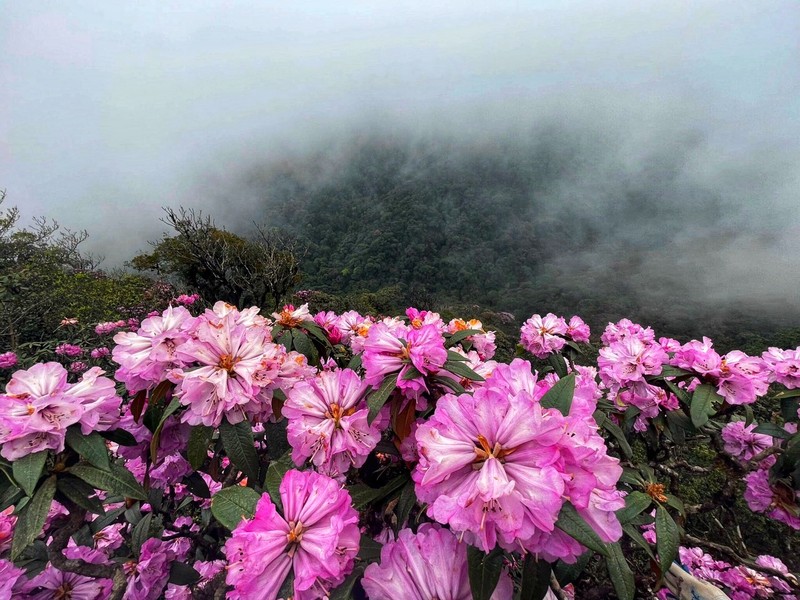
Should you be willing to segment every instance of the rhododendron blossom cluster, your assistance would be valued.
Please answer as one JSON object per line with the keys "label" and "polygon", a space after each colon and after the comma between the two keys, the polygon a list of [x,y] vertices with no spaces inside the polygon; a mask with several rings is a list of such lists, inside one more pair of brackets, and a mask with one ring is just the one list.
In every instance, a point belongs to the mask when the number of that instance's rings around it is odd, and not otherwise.
{"label": "rhododendron blossom cluster", "polygon": [[[800,528],[800,351],[770,347],[757,357],[733,350],[720,355],[709,338],[682,343],[626,319],[610,324],[593,346],[589,326],[580,318],[533,314],[518,331],[503,329],[512,316],[480,312],[480,320],[411,307],[396,317],[288,304],[275,312],[233,306],[169,289],[163,303],[90,324],[67,318],[41,353],[60,362],[37,362],[23,350],[0,354],[0,367],[7,375],[0,414],[0,599],[140,600],[210,598],[253,600],[348,598],[375,600],[511,600],[536,594],[549,599],[593,594],[624,599],[681,594],[668,575],[681,564],[694,576],[731,594],[730,598],[796,598],[796,556],[744,556],[752,545],[731,522],[749,517],[787,534]],[[711,559],[714,550],[742,557],[741,564]],[[697,482],[691,504],[680,501],[681,490]],[[116,364],[115,381],[104,374]]]}

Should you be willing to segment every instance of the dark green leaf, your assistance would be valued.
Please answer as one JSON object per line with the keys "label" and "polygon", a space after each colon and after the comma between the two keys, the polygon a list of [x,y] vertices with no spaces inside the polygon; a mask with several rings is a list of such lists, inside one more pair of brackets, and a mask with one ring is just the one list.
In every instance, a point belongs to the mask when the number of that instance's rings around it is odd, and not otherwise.
{"label": "dark green leaf", "polygon": [[380,488],[372,488],[363,484],[355,484],[346,488],[351,496],[353,505],[357,510],[361,510],[372,502],[385,497],[403,486],[409,480],[407,475],[401,475],[396,477]]}
{"label": "dark green leaf", "polygon": [[468,571],[473,600],[489,600],[496,587],[500,577],[504,558],[502,550],[496,549],[488,554],[471,545],[467,545],[467,551]]}
{"label": "dark green leaf", "polygon": [[295,575],[292,567],[287,575],[278,591],[277,598],[294,598],[296,595],[294,589],[294,583]]}
{"label": "dark green leaf", "polygon": [[666,509],[662,506],[658,506],[656,510],[655,525],[657,548],[659,562],[662,573],[666,573],[671,565],[678,556],[678,549],[680,542],[680,533],[678,527]]}
{"label": "dark green leaf", "polygon": [[294,464],[291,458],[291,451],[287,451],[285,455],[276,460],[271,461],[267,470],[264,486],[271,499],[281,513],[283,510],[282,502],[280,496],[280,485],[285,475],[290,469],[294,468]]}
{"label": "dark green leaf", "polygon": [[173,398],[162,413],[159,421],[151,439],[150,447],[151,459],[153,463],[157,462],[158,449],[160,442],[160,436],[166,421],[168,417],[175,413],[182,406],[177,398]]}
{"label": "dark green leaf", "polygon": [[74,503],[88,511],[95,514],[104,514],[105,512],[102,504],[96,496],[96,490],[91,486],[82,480],[67,474],[63,474],[58,477],[57,486],[58,491]]}
{"label": "dark green leaf", "polygon": [[201,577],[200,573],[188,564],[177,560],[171,562],[168,583],[179,585],[191,586],[199,581]]}
{"label": "dark green leaf", "polygon": [[108,471],[99,469],[93,466],[82,464],[75,465],[69,469],[70,473],[83,480],[98,489],[107,491],[127,497],[147,501],[147,495],[144,489],[127,469],[112,462]]}
{"label": "dark green leaf", "polygon": [[636,592],[634,575],[623,554],[619,543],[608,544],[608,551],[606,559],[606,563],[609,575],[619,600],[633,600]]}
{"label": "dark green leaf", "polygon": [[459,361],[463,362],[469,360],[467,357],[460,353],[452,350],[448,350],[447,355],[447,361]]}
{"label": "dark green leaf", "polygon": [[623,530],[628,536],[633,541],[644,550],[645,550],[652,560],[657,560],[650,546],[641,533],[638,526],[629,523],[622,526]]}
{"label": "dark green leaf", "polygon": [[259,462],[254,443],[252,428],[249,422],[245,420],[233,425],[226,421],[222,422],[219,428],[220,436],[224,450],[234,466],[244,473],[254,484],[258,478]]}
{"label": "dark green leaf", "polygon": [[358,558],[368,563],[380,561],[381,551],[383,545],[368,536],[361,534],[360,547],[358,554]]}
{"label": "dark green leaf", "polygon": [[564,378],[567,374],[567,365],[565,359],[559,354],[551,354],[548,358],[548,362],[553,368],[556,374],[560,378]]}
{"label": "dark green leaf", "polygon": [[140,519],[131,532],[131,548],[138,557],[142,546],[149,538],[160,538],[163,531],[163,527],[161,521],[161,517],[154,517],[152,513],[148,513]]}
{"label": "dark green leaf", "polygon": [[757,426],[752,432],[767,435],[781,439],[788,439],[792,437],[792,435],[779,425],[770,422],[766,422]]}
{"label": "dark green leaf", "polygon": [[621,428],[614,422],[611,419],[607,418],[602,422],[602,428],[611,434],[617,442],[624,455],[630,460],[633,456],[633,452]]}
{"label": "dark green leaf", "polygon": [[296,350],[305,356],[311,365],[318,364],[319,358],[319,354],[311,341],[307,335],[298,329],[292,331],[293,339],[293,345]]}
{"label": "dark green leaf", "polygon": [[393,374],[386,377],[378,389],[372,392],[367,399],[367,403],[369,407],[368,419],[368,423],[371,424],[385,404],[396,387],[397,383],[397,376]]}
{"label": "dark green leaf", "polygon": [[362,355],[358,354],[352,357],[347,366],[350,369],[356,371],[362,366]]}
{"label": "dark green leaf", "polygon": [[597,534],[589,524],[582,518],[570,502],[565,502],[560,512],[555,526],[563,531],[588,548],[604,556],[608,556],[607,544],[601,540]]}
{"label": "dark green leaf", "polygon": [[695,390],[693,394],[690,409],[691,420],[695,427],[699,428],[709,421],[709,416],[715,414],[714,403],[722,403],[722,398],[710,384],[701,384]]}
{"label": "dark green leaf", "polygon": [[33,496],[35,488],[43,472],[48,453],[47,449],[46,450],[24,456],[13,462],[12,467],[13,475],[15,480],[28,496]]}
{"label": "dark green leaf", "polygon": [[553,572],[558,582],[563,586],[577,581],[588,565],[592,556],[594,556],[592,552],[586,551],[581,554],[573,564],[568,564],[561,560],[557,561],[553,568]]}
{"label": "dark green leaf", "polygon": [[625,497],[625,507],[617,511],[616,514],[621,524],[626,524],[645,510],[651,505],[652,501],[651,496],[639,491],[633,491]]}
{"label": "dark green leaf", "polygon": [[462,394],[467,391],[461,386],[460,382],[454,379],[447,377],[437,375],[431,377],[431,381],[432,381],[450,389],[456,394]]}
{"label": "dark green leaf", "polygon": [[676,367],[668,365],[663,365],[659,377],[665,378],[668,377],[684,378],[695,375],[690,371],[689,371]]}
{"label": "dark green leaf", "polygon": [[194,472],[183,478],[190,492],[197,497],[206,499],[211,498],[211,493],[205,480],[198,472]]}
{"label": "dark green leaf", "polygon": [[537,560],[533,554],[529,553],[526,557],[522,569],[521,586],[519,600],[542,600],[546,595],[549,589],[551,569],[551,565],[545,560]]}
{"label": "dark green leaf", "polygon": [[240,486],[232,486],[221,490],[212,497],[211,512],[218,522],[230,530],[234,530],[243,518],[249,519],[253,517],[260,495],[252,488]]}
{"label": "dark green leaf", "polygon": [[402,375],[401,380],[406,381],[422,377],[422,373],[418,370],[412,365],[408,365],[406,372]]}
{"label": "dark green leaf", "polygon": [[98,432],[100,435],[106,439],[119,445],[129,447],[136,446],[138,443],[133,435],[129,432],[124,430],[118,429],[115,430]]}
{"label": "dark green leaf", "polygon": [[667,499],[666,504],[676,509],[680,515],[684,515],[685,511],[684,505],[681,499],[671,494],[666,494]]}
{"label": "dark green leaf", "polygon": [[329,600],[353,600],[353,590],[357,581],[362,577],[364,568],[363,565],[356,565],[354,570],[338,587],[331,591],[329,598]]}
{"label": "dark green leaf", "polygon": [[485,381],[483,377],[478,374],[463,362],[457,361],[448,361],[444,364],[443,369],[449,372],[472,381],[476,381],[480,382]]}
{"label": "dark green leaf", "polygon": [[795,388],[797,389],[785,390],[777,393],[775,397],[780,400],[791,398],[796,398],[800,397],[800,388]]}
{"label": "dark green leaf", "polygon": [[417,500],[415,492],[415,486],[413,481],[409,481],[403,488],[400,495],[395,512],[397,519],[397,528],[398,530],[404,527]]}
{"label": "dark green leaf", "polygon": [[19,514],[17,520],[12,541],[11,556],[12,561],[17,559],[41,532],[53,500],[56,490],[56,476],[54,475],[44,481],[30,501]]}
{"label": "dark green leaf", "polygon": [[161,419],[164,410],[166,405],[165,401],[167,392],[175,385],[168,381],[163,381],[156,386],[149,396],[146,410],[142,422],[151,432],[155,432]]}
{"label": "dark green leaf", "polygon": [[540,404],[545,408],[553,408],[558,410],[566,417],[569,413],[574,395],[575,385],[575,374],[573,373],[558,380],[542,398]]}
{"label": "dark green leaf", "polygon": [[[800,420],[800,416],[797,411],[800,410],[800,398],[793,397],[791,398],[785,398],[781,399],[781,415],[786,422],[796,422]],[[792,391],[800,392],[800,388]]]}
{"label": "dark green leaf", "polygon": [[448,349],[468,337],[474,335],[478,335],[484,333],[479,330],[464,329],[456,332],[447,338],[445,345]]}
{"label": "dark green leaf", "polygon": [[744,407],[746,418],[745,423],[745,427],[749,427],[753,422],[755,420],[755,416],[752,407],[749,405],[744,405]]}
{"label": "dark green leaf", "polygon": [[79,425],[75,425],[68,428],[66,434],[66,443],[80,455],[93,465],[104,470],[109,470],[109,462],[108,451],[105,440],[97,432],[93,432],[88,435],[84,435],[81,431]]}
{"label": "dark green leaf", "polygon": [[202,425],[197,425],[192,427],[188,442],[187,455],[190,465],[196,470],[200,468],[208,457],[208,447],[212,439],[214,428]]}

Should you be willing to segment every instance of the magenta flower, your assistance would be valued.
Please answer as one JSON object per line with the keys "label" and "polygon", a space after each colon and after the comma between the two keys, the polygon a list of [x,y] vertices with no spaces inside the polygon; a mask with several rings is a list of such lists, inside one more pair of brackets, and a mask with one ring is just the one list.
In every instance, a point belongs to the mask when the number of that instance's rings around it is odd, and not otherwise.
{"label": "magenta flower", "polygon": [[332,344],[338,344],[343,340],[343,335],[338,326],[339,318],[333,311],[323,311],[316,314],[313,319],[316,324],[323,328],[328,338]]}
{"label": "magenta flower", "polygon": [[122,600],[157,600],[166,586],[169,576],[171,563],[176,560],[176,556],[166,543],[159,539],[149,538],[144,543],[141,548],[139,557],[137,561],[131,561],[125,564],[125,569],[128,579],[128,583]]}
{"label": "magenta flower", "polygon": [[777,482],[773,485],[769,480],[769,469],[763,468],[754,471],[745,476],[746,487],[744,497],[750,509],[756,512],[765,514],[771,518],[785,523],[794,529],[800,530],[800,492],[795,491],[782,482]]}
{"label": "magenta flower", "polygon": [[83,350],[80,346],[66,343],[58,345],[55,349],[55,354],[62,356],[73,357],[80,356],[83,352]]}
{"label": "magenta flower", "polygon": [[234,586],[234,592],[228,597],[241,599],[276,600],[279,590],[290,571],[294,572],[294,600],[312,600],[325,596],[328,590],[340,584],[352,569],[359,546],[358,512],[352,507],[350,495],[335,480],[316,472],[289,470],[280,485],[280,495],[284,509],[281,516],[267,494],[263,494],[256,507],[254,518],[242,521],[233,532],[224,549],[228,562],[227,584]]}
{"label": "magenta flower", "polygon": [[590,327],[578,316],[573,316],[568,323],[566,335],[575,342],[588,343],[590,336]]}
{"label": "magenta flower", "polygon": [[[370,328],[364,345],[362,363],[366,372],[365,381],[373,387],[378,387],[387,376],[397,373],[397,385],[408,397],[415,397],[423,391],[428,391],[423,376],[437,373],[447,360],[447,351],[444,346],[444,338],[439,327],[434,324],[424,324],[417,328],[407,328],[402,323],[390,325],[381,321]],[[415,377],[412,367],[420,374]]]}
{"label": "magenta flower", "polygon": [[629,337],[634,337],[644,342],[653,342],[655,338],[655,334],[650,327],[644,328],[640,325],[632,322],[628,319],[621,319],[617,324],[609,323],[600,339],[604,345],[610,345],[615,342],[618,342]]}
{"label": "magenta flower", "polygon": [[275,319],[276,323],[285,327],[290,328],[299,326],[304,322],[315,322],[309,311],[308,304],[303,304],[301,307],[297,308],[290,304],[286,304],[283,308],[280,313],[271,313]]}
{"label": "magenta flower", "polygon": [[121,326],[119,322],[103,322],[97,324],[94,330],[97,335],[105,335],[114,331],[115,331],[126,324],[123,321]]}
{"label": "magenta flower", "polygon": [[15,366],[18,362],[17,355],[11,351],[0,354],[0,368],[11,368]]}
{"label": "magenta flower", "polygon": [[199,294],[193,294],[189,295],[185,294],[181,294],[173,300],[178,304],[188,306],[192,305],[200,299]]}
{"label": "magenta flower", "polygon": [[121,399],[116,394],[114,382],[101,376],[104,372],[97,367],[88,370],[76,384],[67,384],[67,371],[57,362],[37,364],[27,370],[16,371],[6,387],[7,398],[0,405],[0,454],[9,460],[15,460],[29,454],[49,449],[63,452],[67,426],[80,423],[83,434],[88,434],[95,430],[103,431],[115,427],[119,417]]}
{"label": "magenta flower", "polygon": [[[467,569],[466,544],[458,541],[455,535],[437,524],[424,523],[415,535],[410,529],[402,529],[399,533],[398,540],[386,543],[382,548],[380,563],[369,564],[365,572],[362,584],[370,600],[429,600],[433,598],[440,600],[471,600],[472,596]],[[491,598],[495,600],[505,600],[512,597],[513,585],[507,573],[503,573]]]}
{"label": "magenta flower", "polygon": [[525,349],[538,358],[543,359],[551,354],[559,352],[566,343],[564,337],[567,333],[568,327],[564,319],[549,312],[545,317],[535,314],[530,317],[521,328],[521,337],[520,342]]}
{"label": "magenta flower", "polygon": [[730,455],[743,461],[748,461],[764,450],[773,445],[773,437],[752,432],[757,426],[756,422],[746,427],[744,421],[735,421],[725,425],[721,432],[721,437],[725,443],[724,450]]}
{"label": "magenta flower", "polygon": [[346,369],[320,372],[316,378],[297,383],[289,392],[281,413],[289,420],[287,431],[288,440],[293,449],[292,458],[298,466],[309,457],[319,471],[342,482],[350,466],[360,467],[380,440],[384,421],[378,417],[370,426],[367,422],[368,408],[364,397],[369,387],[354,371]]}
{"label": "magenta flower", "polygon": [[178,348],[190,338],[189,330],[195,320],[184,307],[169,307],[159,316],[150,317],[144,320],[137,332],[121,332],[114,336],[115,346],[112,353],[113,360],[121,365],[115,375],[117,380],[125,383],[129,392],[133,393],[151,388],[164,381],[169,370],[183,365],[177,354]]}
{"label": "magenta flower", "polygon": [[92,350],[90,354],[91,358],[96,359],[100,359],[111,355],[111,350],[106,347],[99,347]]}
{"label": "magenta flower", "polygon": [[181,417],[186,422],[193,425],[219,426],[224,416],[231,423],[237,423],[245,419],[245,405],[259,402],[256,397],[260,389],[254,380],[255,373],[261,369],[265,346],[268,342],[266,329],[259,326],[249,326],[236,322],[236,313],[230,313],[221,318],[213,319],[205,315],[198,318],[193,337],[180,346],[176,352],[177,357],[185,366],[196,362],[201,367],[183,373],[175,393],[180,402],[190,408]]}
{"label": "magenta flower", "polygon": [[775,381],[785,386],[789,389],[794,389],[800,387],[800,346],[794,350],[782,350],[775,347],[771,347],[761,355],[768,368],[770,375],[770,381]]}
{"label": "magenta flower", "polygon": [[25,570],[17,567],[9,561],[4,559],[0,559],[0,598],[12,598],[14,590],[20,587],[25,580]]}

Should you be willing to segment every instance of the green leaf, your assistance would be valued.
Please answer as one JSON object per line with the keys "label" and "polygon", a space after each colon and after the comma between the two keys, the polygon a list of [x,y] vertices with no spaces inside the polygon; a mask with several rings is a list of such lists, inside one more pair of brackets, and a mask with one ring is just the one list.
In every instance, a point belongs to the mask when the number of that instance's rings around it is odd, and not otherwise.
{"label": "green leaf", "polygon": [[280,485],[286,473],[295,466],[291,458],[291,451],[286,451],[288,452],[278,459],[270,462],[265,478],[264,486],[271,499],[281,513],[283,512],[282,501],[280,495]]}
{"label": "green leaf", "polygon": [[551,565],[546,560],[537,560],[534,555],[529,553],[526,557],[522,569],[521,586],[519,600],[542,600],[546,595],[549,589],[551,569]]}
{"label": "green leaf", "polygon": [[300,330],[296,329],[292,331],[294,348],[308,359],[309,364],[318,364],[319,360],[319,354],[308,336]]}
{"label": "green leaf", "polygon": [[406,381],[422,377],[422,373],[412,365],[408,365],[406,372],[402,375],[401,380]]}
{"label": "green leaf", "polygon": [[330,592],[329,600],[353,600],[353,591],[355,584],[363,575],[364,565],[356,565],[354,571],[335,589]]}
{"label": "green leaf", "polygon": [[[786,422],[795,422],[800,420],[800,415],[798,415],[798,411],[800,408],[800,398],[794,397],[790,398],[781,398],[781,415]],[[800,392],[800,389],[792,390]],[[749,405],[745,405],[748,409]]]}
{"label": "green leaf", "polygon": [[230,530],[234,530],[243,518],[249,519],[253,517],[256,505],[260,498],[259,494],[251,488],[240,486],[232,486],[221,490],[214,495],[211,506],[211,512],[218,522]]}
{"label": "green leaf", "polygon": [[346,488],[350,494],[353,506],[358,510],[363,509],[372,502],[385,497],[405,485],[409,479],[407,475],[401,475],[396,477],[380,488],[374,488],[361,484],[355,484]]}
{"label": "green leaf", "polygon": [[681,499],[671,494],[666,494],[667,499],[666,504],[672,507],[677,510],[680,515],[685,515],[685,507]]}
{"label": "green leaf", "polygon": [[484,553],[470,544],[467,549],[468,573],[473,600],[489,600],[496,587],[500,577],[504,558],[503,551],[497,548],[488,554]]}
{"label": "green leaf", "polygon": [[701,384],[694,391],[690,408],[690,414],[692,422],[698,429],[708,422],[710,416],[716,412],[713,407],[714,403],[721,403],[723,400],[711,384]]}
{"label": "green leaf", "polygon": [[484,332],[477,330],[465,329],[467,330],[461,330],[454,333],[448,337],[445,343],[445,347],[449,348],[455,345],[466,338],[474,335],[478,335]]}
{"label": "green leaf", "polygon": [[638,526],[629,523],[622,526],[623,531],[627,534],[629,538],[642,548],[650,557],[654,561],[656,561],[655,556],[650,546],[641,533]]}
{"label": "green leaf", "polygon": [[575,374],[573,373],[558,380],[542,398],[540,402],[543,408],[555,408],[565,416],[569,414],[574,394],[575,386]]}
{"label": "green leaf", "polygon": [[451,361],[449,360],[444,364],[443,369],[461,377],[474,381],[478,381],[480,382],[485,381],[483,377],[478,374],[463,362],[457,361]]}
{"label": "green leaf", "polygon": [[754,428],[753,433],[757,433],[767,435],[781,439],[789,439],[793,436],[782,427],[774,423],[769,422],[765,422]]}
{"label": "green leaf", "polygon": [[[612,435],[617,442],[624,455],[630,460],[633,456],[633,452],[622,430],[615,422],[608,418],[604,418],[601,424],[598,420],[598,424],[605,430]],[[595,411],[595,418],[597,418],[598,412],[602,411]]]}
{"label": "green leaf", "polygon": [[151,439],[150,448],[151,459],[153,463],[157,462],[158,447],[160,443],[160,436],[166,421],[168,417],[175,413],[182,406],[177,398],[173,398],[170,403],[163,412]]}
{"label": "green leaf", "polygon": [[19,514],[17,520],[12,541],[11,556],[12,561],[16,560],[32,543],[41,532],[53,500],[56,490],[56,475],[47,478],[39,488],[30,501]]}
{"label": "green leaf", "polygon": [[556,374],[560,378],[564,378],[567,374],[567,365],[565,360],[561,354],[553,354],[548,357],[548,362],[553,368]]}
{"label": "green leaf", "polygon": [[781,400],[789,398],[796,398],[800,397],[800,388],[795,388],[797,389],[785,390],[781,391],[776,394],[775,398]]}
{"label": "green leaf", "polygon": [[397,530],[403,528],[408,519],[412,509],[416,504],[417,500],[415,492],[415,486],[413,481],[408,481],[408,483],[403,487],[395,510],[395,514],[397,518]]}
{"label": "green leaf", "polygon": [[469,360],[467,357],[460,353],[452,350],[447,350],[447,361],[459,361],[463,362]]}
{"label": "green leaf", "polygon": [[381,552],[383,545],[366,535],[362,534],[360,540],[360,545],[358,554],[358,558],[368,563],[380,561]]}
{"label": "green leaf", "polygon": [[633,600],[636,592],[634,575],[623,554],[619,543],[609,544],[606,560],[606,564],[609,575],[619,600]]}
{"label": "green leaf", "polygon": [[88,435],[82,434],[78,425],[67,428],[66,437],[66,443],[80,455],[93,465],[104,470],[109,470],[109,462],[108,451],[105,440],[97,432],[93,432]]}
{"label": "green leaf", "polygon": [[188,441],[187,454],[189,462],[193,469],[197,470],[203,465],[208,456],[208,447],[212,439],[214,428],[202,425],[197,425],[192,427]]}
{"label": "green leaf", "polygon": [[556,562],[552,569],[557,581],[563,586],[577,581],[588,565],[592,557],[594,556],[592,552],[586,551],[581,554],[577,559],[575,563],[571,564],[565,563],[562,559]]}
{"label": "green leaf", "polygon": [[161,419],[165,406],[165,400],[167,392],[175,385],[167,380],[158,384],[150,394],[148,399],[147,406],[143,417],[142,422],[151,432],[155,432]]}
{"label": "green leaf", "polygon": [[659,562],[662,573],[666,573],[678,555],[678,549],[680,542],[680,532],[677,525],[664,507],[659,505],[656,510],[655,525],[657,548]]}
{"label": "green leaf", "polygon": [[160,538],[163,531],[162,521],[160,516],[154,518],[153,513],[147,513],[135,526],[131,533],[131,548],[138,557],[141,547],[148,539],[153,537]]}
{"label": "green leaf", "polygon": [[35,488],[43,472],[48,453],[47,449],[35,453],[24,456],[13,462],[12,467],[13,475],[15,480],[28,496],[33,496]]}
{"label": "green leaf", "polygon": [[130,432],[120,429],[98,432],[102,437],[121,446],[129,447],[136,446],[138,443],[135,438]]}
{"label": "green leaf", "polygon": [[108,471],[99,469],[93,466],[82,464],[75,465],[67,471],[98,489],[107,491],[127,497],[147,502],[147,495],[144,489],[136,480],[131,472],[115,463],[111,463]]}
{"label": "green leaf", "polygon": [[200,573],[187,563],[175,560],[171,562],[168,583],[176,585],[183,585],[190,586],[198,582],[201,577]]}
{"label": "green leaf", "polygon": [[588,548],[604,556],[608,556],[607,544],[601,540],[593,529],[579,514],[571,503],[565,502],[560,512],[555,526],[563,531]]}
{"label": "green leaf", "polygon": [[258,478],[259,462],[254,443],[252,428],[248,421],[244,420],[234,425],[224,420],[220,425],[219,430],[223,448],[234,466],[243,472],[249,480],[255,482]]}
{"label": "green leaf", "polygon": [[374,391],[368,396],[367,401],[369,408],[368,419],[368,423],[371,424],[385,404],[396,387],[397,383],[397,376],[393,374],[386,377],[378,389]]}
{"label": "green leaf", "polygon": [[57,484],[57,490],[67,498],[82,508],[94,514],[106,514],[102,503],[96,496],[96,490],[87,483],[82,480],[65,473],[58,477]]}
{"label": "green leaf", "polygon": [[435,375],[430,378],[432,382],[434,382],[444,386],[448,388],[456,394],[461,394],[466,393],[466,391],[459,381],[443,376]]}
{"label": "green leaf", "polygon": [[352,357],[348,364],[346,368],[356,371],[362,366],[362,355],[358,354]]}
{"label": "green leaf", "polygon": [[633,491],[625,497],[625,506],[616,512],[616,515],[622,525],[627,523],[640,514],[650,506],[652,502],[652,498],[648,495],[639,491]]}
{"label": "green leaf", "polygon": [[694,375],[694,373],[680,368],[668,365],[663,365],[660,375],[656,376],[663,378],[669,377],[673,377],[682,378],[692,376]]}

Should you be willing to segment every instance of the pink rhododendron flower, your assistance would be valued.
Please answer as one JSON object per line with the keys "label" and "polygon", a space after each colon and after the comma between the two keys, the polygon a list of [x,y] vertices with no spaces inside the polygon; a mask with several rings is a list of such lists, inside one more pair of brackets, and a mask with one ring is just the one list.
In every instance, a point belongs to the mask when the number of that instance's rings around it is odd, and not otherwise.
{"label": "pink rhododendron flower", "polygon": [[55,354],[62,356],[73,357],[80,356],[83,352],[83,350],[80,346],[66,343],[58,345],[55,349]]}
{"label": "pink rhododendron flower", "polygon": [[588,343],[590,336],[590,327],[578,316],[574,316],[569,319],[566,335],[574,341],[582,343]]}
{"label": "pink rhododendron flower", "polygon": [[743,461],[748,461],[764,450],[773,445],[773,437],[752,432],[757,426],[756,422],[746,427],[744,421],[735,421],[725,425],[721,432],[721,436],[725,444],[725,451],[732,456]]}
{"label": "pink rhododendron flower", "polygon": [[162,539],[150,538],[143,543],[138,560],[125,563],[125,569],[128,579],[128,583],[122,600],[157,600],[161,595],[168,581],[171,563],[176,560],[176,555]]}
{"label": "pink rhododendron flower", "polygon": [[800,530],[800,492],[794,490],[784,483],[778,482],[771,484],[768,469],[764,468],[753,471],[744,477],[747,487],[745,488],[744,497],[750,509],[756,512],[765,514],[771,518],[785,523],[791,527]]}
{"label": "pink rhododendron flower", "polygon": [[26,455],[46,449],[63,451],[67,426],[79,423],[84,434],[88,434],[95,430],[105,431],[115,427],[118,421],[121,399],[116,395],[115,382],[101,375],[105,372],[97,367],[88,370],[76,384],[68,384],[67,371],[57,362],[37,364],[27,370],[16,371],[7,386],[5,401],[0,403],[0,454],[9,460],[16,460]]}
{"label": "pink rhododendron flower", "polygon": [[769,371],[769,377],[770,381],[775,381],[785,386],[789,389],[795,389],[800,387],[800,346],[794,350],[783,350],[771,346],[768,350],[762,353],[762,358],[766,364]]}
{"label": "pink rhododendron flower", "polygon": [[115,346],[112,353],[113,360],[121,365],[115,375],[117,380],[124,383],[129,392],[134,393],[154,387],[159,383],[167,379],[167,371],[183,365],[177,353],[178,348],[190,338],[190,330],[195,320],[184,307],[169,307],[159,316],[150,317],[144,320],[136,333],[130,332],[117,333],[114,337]]}
{"label": "pink rhododendron flower", "polygon": [[445,330],[452,334],[464,330],[473,330],[479,332],[465,338],[464,342],[468,342],[472,344],[472,348],[476,351],[479,357],[483,361],[488,361],[493,357],[496,351],[496,335],[494,331],[484,331],[482,322],[476,319],[465,321],[461,319],[453,319],[447,325]]}
{"label": "pink rhododendron flower", "polygon": [[272,313],[276,323],[285,327],[290,328],[300,326],[304,322],[315,322],[309,311],[308,304],[303,304],[301,307],[297,308],[290,304],[286,304],[283,308],[280,313]]}
{"label": "pink rhododendron flower", "polygon": [[568,327],[564,319],[549,312],[545,317],[535,314],[525,322],[521,329],[521,344],[525,349],[538,358],[543,359],[552,354],[560,351],[566,342],[563,336],[567,335]]}
{"label": "pink rhododendron flower", "polygon": [[188,306],[192,305],[200,299],[200,294],[192,294],[190,295],[182,294],[177,296],[174,301],[178,304]]}
{"label": "pink rhododendron flower", "polygon": [[12,514],[14,510],[14,506],[11,506],[1,512],[0,513],[0,554],[11,548],[17,517]]}
{"label": "pink rhododendron flower", "polygon": [[363,316],[356,311],[347,311],[337,318],[336,325],[342,336],[342,343],[346,344],[350,344],[353,354],[360,354],[363,348],[363,342],[366,337],[368,331],[373,322],[372,318],[367,316]]}
{"label": "pink rhododendron flower", "polygon": [[350,466],[360,467],[380,440],[385,421],[379,417],[370,426],[367,422],[368,409],[365,399],[366,392],[370,389],[353,370],[322,371],[314,378],[296,384],[289,392],[281,413],[289,420],[287,431],[288,440],[293,449],[292,458],[299,466],[309,457],[319,471],[342,482]]}
{"label": "pink rhododendron flower", "polygon": [[655,338],[655,334],[650,327],[644,328],[641,325],[634,323],[628,319],[621,319],[617,324],[609,323],[601,337],[602,343],[607,346],[620,341],[629,337],[634,337],[646,343],[653,342]]}
{"label": "pink rhododendron flower", "polygon": [[[386,542],[381,551],[381,561],[368,565],[361,583],[371,600],[429,600],[433,598],[440,600],[472,600],[472,595],[468,575],[466,551],[466,544],[458,541],[455,535],[437,524],[424,523],[415,535],[410,529],[401,529],[397,541]],[[491,600],[506,600],[512,597],[513,585],[507,574],[503,572]]]}
{"label": "pink rhododendron flower", "polygon": [[111,350],[106,347],[100,347],[92,350],[90,354],[91,358],[98,359],[106,357],[111,355]]}
{"label": "pink rhododendron flower", "polygon": [[431,311],[422,310],[422,311],[412,307],[406,309],[406,315],[409,320],[409,326],[413,329],[419,329],[425,325],[433,325],[441,331],[445,331],[445,325],[439,314]]}
{"label": "pink rhododendron flower", "polygon": [[335,313],[331,311],[324,311],[316,314],[313,319],[315,323],[321,327],[325,332],[328,338],[332,344],[337,344],[341,342],[344,336],[338,326],[339,319]]}
{"label": "pink rhododendron flower", "polygon": [[[425,324],[416,329],[406,327],[401,324],[388,325],[382,322],[372,326],[364,343],[362,363],[366,372],[365,381],[375,388],[382,383],[385,377],[397,373],[397,387],[411,397],[427,389],[423,376],[437,373],[447,360],[447,351],[444,346],[444,338],[438,326],[433,324]],[[412,368],[420,374],[414,377]]]}
{"label": "pink rhododendron flower", "polygon": [[[498,545],[511,550],[522,547],[534,552],[544,552],[566,496],[583,516],[596,524],[598,534],[607,541],[618,539],[622,532],[613,512],[625,503],[612,491],[622,471],[617,460],[606,455],[604,442],[587,418],[566,418],[554,409],[543,409],[526,388],[535,387],[535,378],[530,373],[526,376],[498,366],[485,385],[472,394],[446,395],[439,399],[434,414],[417,428],[416,437],[420,459],[413,474],[418,498],[429,504],[428,513],[435,520],[465,534],[465,538],[487,552]],[[574,561],[577,554],[571,553],[564,559]]]}
{"label": "pink rhododendron flower", "polygon": [[126,326],[124,321],[121,326],[119,322],[103,322],[97,324],[94,330],[97,335],[104,335],[112,332],[116,330],[122,326]]}
{"label": "pink rhododendron flower", "polygon": [[17,355],[11,351],[0,354],[0,368],[11,368],[15,366],[18,362]]}
{"label": "pink rhododendron flower", "polygon": [[69,366],[69,372],[74,373],[82,373],[88,369],[88,364],[82,361],[72,362]]}
{"label": "pink rhododendron flower", "polygon": [[25,581],[25,570],[17,567],[9,561],[4,559],[0,559],[0,598],[7,598],[9,599],[13,597],[13,592],[20,587]]}
{"label": "pink rhododendron flower", "polygon": [[67,327],[77,325],[80,321],[76,318],[63,318],[60,322],[60,327]]}
{"label": "pink rhododendron flower", "polygon": [[359,546],[358,514],[352,506],[350,494],[334,480],[316,472],[289,470],[280,485],[280,496],[284,509],[282,516],[266,493],[258,501],[254,517],[241,522],[233,532],[224,549],[228,562],[227,583],[235,588],[229,598],[247,600],[276,600],[279,590],[290,570],[294,572],[294,600],[314,600],[325,596],[328,590],[338,585],[352,569]]}

